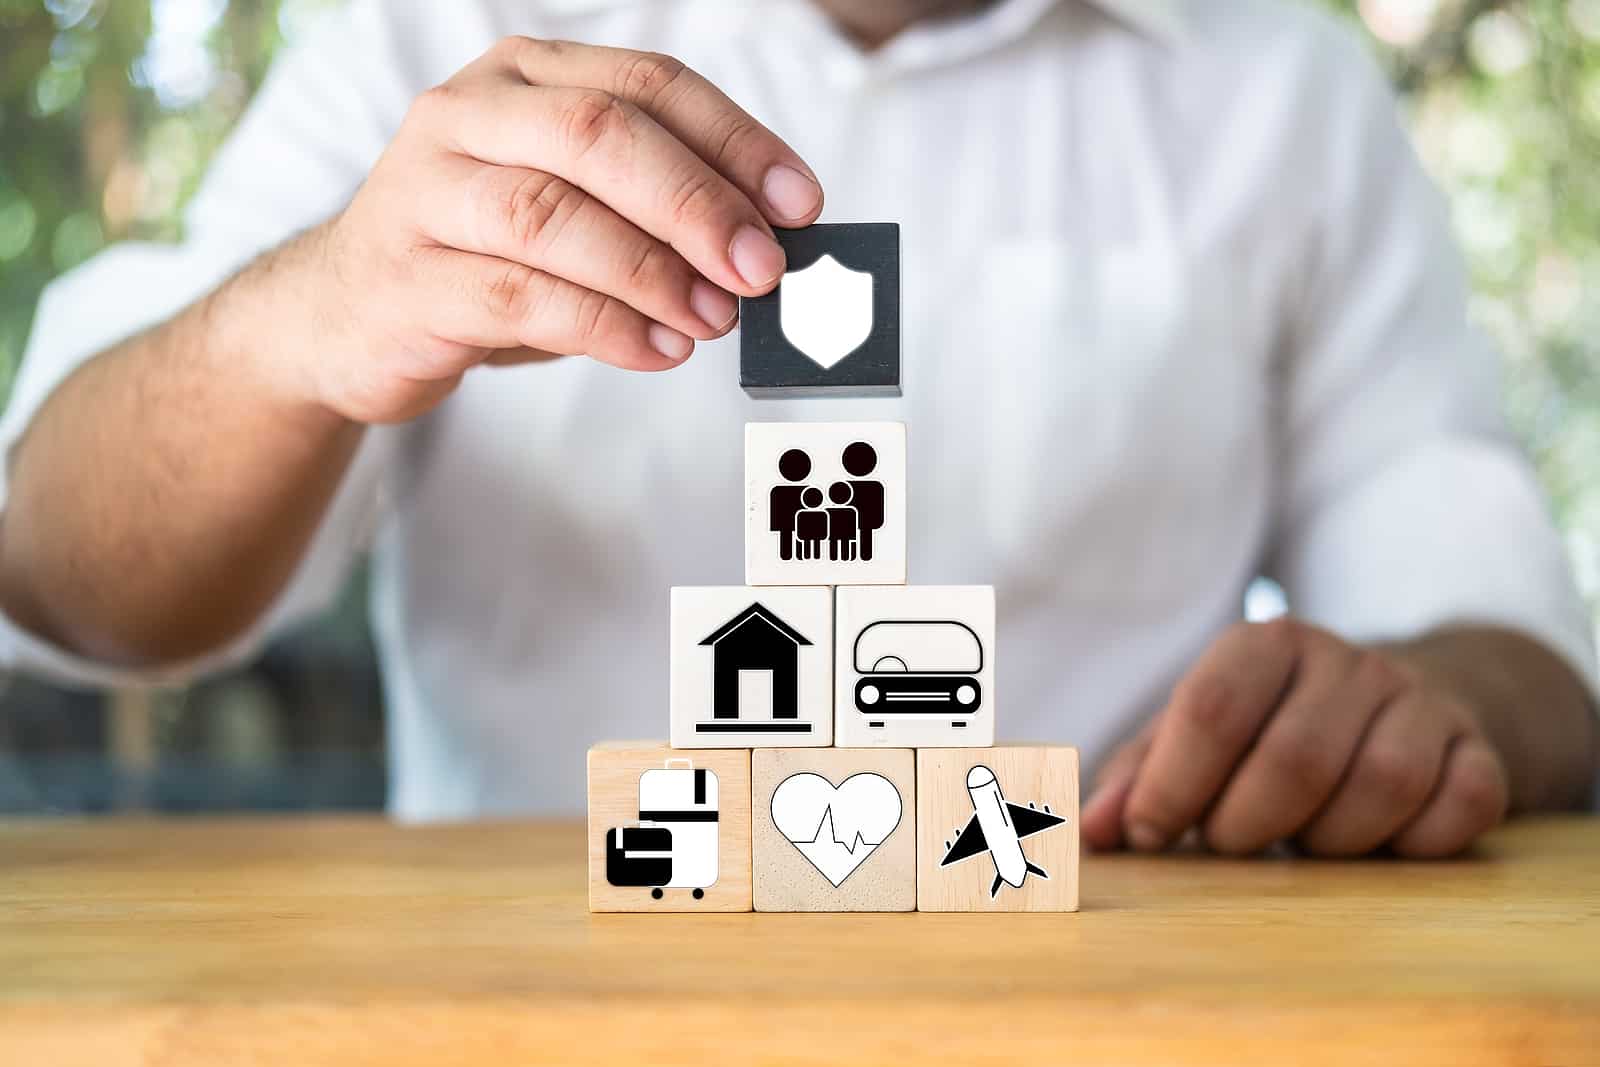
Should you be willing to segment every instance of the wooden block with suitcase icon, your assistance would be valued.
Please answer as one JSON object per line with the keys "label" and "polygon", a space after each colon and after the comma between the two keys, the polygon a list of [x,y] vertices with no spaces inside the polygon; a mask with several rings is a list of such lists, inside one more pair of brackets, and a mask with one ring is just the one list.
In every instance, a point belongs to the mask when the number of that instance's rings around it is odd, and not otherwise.
{"label": "wooden block with suitcase icon", "polygon": [[591,911],[747,911],[751,909],[750,792],[750,754],[748,750],[681,750],[656,742],[612,742],[595,746],[588,753],[589,831],[589,903]]}

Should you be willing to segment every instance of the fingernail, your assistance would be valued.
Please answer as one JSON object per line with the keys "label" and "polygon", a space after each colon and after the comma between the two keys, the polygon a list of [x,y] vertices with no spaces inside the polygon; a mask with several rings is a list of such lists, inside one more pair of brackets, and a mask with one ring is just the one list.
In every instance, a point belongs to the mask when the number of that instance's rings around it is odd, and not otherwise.
{"label": "fingernail", "polygon": [[729,254],[735,268],[747,285],[758,289],[767,287],[783,273],[786,265],[786,258],[782,248],[769,236],[748,223],[737,231],[730,245]]}
{"label": "fingernail", "polygon": [[1126,828],[1125,835],[1128,842],[1136,851],[1155,851],[1161,849],[1165,843],[1165,835],[1154,827],[1144,823],[1132,823]]}
{"label": "fingernail", "polygon": [[737,298],[722,289],[698,278],[692,284],[689,297],[690,308],[712,333],[720,335],[731,325],[738,312]]}
{"label": "fingernail", "polygon": [[650,345],[660,354],[676,362],[680,362],[689,356],[694,346],[693,340],[684,334],[656,322],[649,327],[648,338]]}
{"label": "fingernail", "polygon": [[770,168],[765,175],[762,189],[763,195],[770,209],[778,218],[789,220],[807,217],[817,209],[821,198],[821,190],[818,184],[802,172],[785,164],[779,164]]}

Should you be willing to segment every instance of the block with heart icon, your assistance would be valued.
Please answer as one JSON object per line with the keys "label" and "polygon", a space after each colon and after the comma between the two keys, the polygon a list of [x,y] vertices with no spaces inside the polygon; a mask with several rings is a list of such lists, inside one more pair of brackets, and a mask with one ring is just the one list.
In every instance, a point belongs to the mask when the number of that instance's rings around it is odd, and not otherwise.
{"label": "block with heart icon", "polygon": [[918,911],[1077,911],[1078,905],[1079,829],[1079,751],[1069,746],[1002,746],[985,748],[920,749],[917,753]]}
{"label": "block with heart icon", "polygon": [[767,295],[740,300],[740,384],[751,396],[897,396],[901,390],[900,327],[900,237],[898,223],[857,223],[853,224],[818,224],[796,230],[776,230],[776,235],[788,258],[787,270],[779,285]]}
{"label": "block with heart icon", "polygon": [[755,910],[773,912],[912,911],[916,903],[916,789],[914,752],[903,749],[767,749],[752,752],[752,828],[753,898]]}
{"label": "block with heart icon", "polygon": [[588,753],[588,840],[589,908],[595,912],[734,912],[751,910],[751,865],[750,752],[746,750],[674,749],[661,742],[609,742],[596,745]]}
{"label": "block with heart icon", "polygon": [[906,434],[903,422],[764,422],[745,425],[745,530],[746,582],[750,585],[900,585],[906,581]]}

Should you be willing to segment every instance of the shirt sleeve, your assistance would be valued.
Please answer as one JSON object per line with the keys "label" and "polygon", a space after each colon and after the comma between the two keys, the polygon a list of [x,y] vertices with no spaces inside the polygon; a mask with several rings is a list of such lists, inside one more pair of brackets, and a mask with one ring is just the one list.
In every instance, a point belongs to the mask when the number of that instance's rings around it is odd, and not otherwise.
{"label": "shirt sleeve", "polygon": [[[4,508],[12,451],[55,388],[86,360],[196,301],[254,257],[340,210],[371,167],[409,99],[388,56],[391,41],[379,3],[359,0],[320,24],[278,62],[248,112],[221,151],[185,215],[185,240],[179,245],[128,243],[114,246],[52,284],[42,298],[9,406],[0,422],[0,506]],[[250,632],[210,657],[150,672],[118,670],[69,655],[0,616],[0,668],[25,671],[65,685],[168,684],[246,658],[276,631],[323,609],[336,597],[356,555],[378,519],[380,486],[394,437],[384,430],[369,433],[304,559],[277,602]]]}
{"label": "shirt sleeve", "polygon": [[1498,355],[1467,319],[1467,282],[1441,198],[1411,150],[1386,83],[1357,42],[1341,39],[1326,54],[1330,76],[1319,102],[1331,119],[1318,129],[1315,217],[1307,228],[1280,393],[1285,460],[1275,557],[1270,568],[1298,615],[1356,640],[1398,639],[1454,622],[1497,624],[1525,633],[1561,656],[1596,691],[1594,632],[1534,471],[1502,422]]}

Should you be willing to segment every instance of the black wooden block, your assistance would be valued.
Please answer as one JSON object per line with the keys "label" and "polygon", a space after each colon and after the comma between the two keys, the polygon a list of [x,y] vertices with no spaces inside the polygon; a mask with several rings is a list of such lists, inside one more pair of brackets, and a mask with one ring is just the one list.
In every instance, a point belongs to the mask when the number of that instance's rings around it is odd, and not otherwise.
{"label": "black wooden block", "polygon": [[787,271],[777,288],[762,297],[741,299],[740,382],[745,391],[754,397],[823,396],[897,396],[901,393],[899,226],[896,222],[853,224],[817,224],[803,229],[775,231],[788,256]]}

